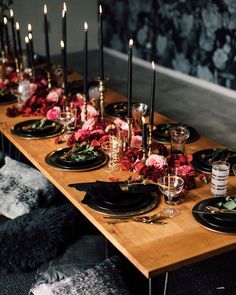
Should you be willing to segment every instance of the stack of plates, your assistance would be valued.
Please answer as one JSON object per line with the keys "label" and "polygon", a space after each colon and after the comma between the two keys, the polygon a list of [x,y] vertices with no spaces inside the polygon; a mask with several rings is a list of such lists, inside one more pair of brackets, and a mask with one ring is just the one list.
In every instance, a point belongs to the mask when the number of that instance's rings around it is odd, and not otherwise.
{"label": "stack of plates", "polygon": [[[203,226],[208,229],[218,232],[236,234],[236,214],[224,213],[215,214],[211,214],[210,212],[206,213],[202,213],[200,212],[205,211],[206,206],[213,206],[217,207],[217,203],[224,201],[225,201],[225,197],[216,197],[218,198],[213,197],[215,198],[210,198],[202,201],[196,204],[193,208],[192,213],[197,222],[198,222]],[[199,211],[200,213],[196,212]]]}

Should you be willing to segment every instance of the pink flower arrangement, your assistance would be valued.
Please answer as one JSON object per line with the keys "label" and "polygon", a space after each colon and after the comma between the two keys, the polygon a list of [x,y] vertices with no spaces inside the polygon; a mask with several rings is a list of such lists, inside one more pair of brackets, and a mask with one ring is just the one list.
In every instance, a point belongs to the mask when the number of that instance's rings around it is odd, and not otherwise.
{"label": "pink flower arrangement", "polygon": [[92,118],[88,119],[88,120],[83,123],[85,124],[83,124],[81,129],[84,130],[93,130],[93,129],[95,125],[95,119],[93,118]]}
{"label": "pink flower arrangement", "polygon": [[53,89],[55,90],[51,90],[46,97],[46,100],[49,102],[53,102],[57,103],[58,102],[60,97],[62,93],[61,88],[59,92],[59,89]]}
{"label": "pink flower arrangement", "polygon": [[128,123],[119,118],[115,119],[114,123],[117,127],[117,128],[122,130],[124,131],[128,131]]}
{"label": "pink flower arrangement", "polygon": [[[98,116],[99,114],[97,110],[93,107],[91,105],[87,105],[87,120]],[[85,109],[84,104],[81,108],[81,121],[84,122],[85,122]]]}
{"label": "pink flower arrangement", "polygon": [[60,107],[54,106],[56,107],[54,107],[47,112],[46,116],[48,120],[50,120],[55,121],[60,115],[61,111]]}
{"label": "pink flower arrangement", "polygon": [[145,165],[146,164],[148,166],[153,166],[158,169],[161,169],[167,166],[167,162],[165,157],[160,155],[152,154],[147,158]]}
{"label": "pink flower arrangement", "polygon": [[139,149],[141,149],[142,141],[142,137],[139,135],[136,135],[132,136],[131,140],[131,144],[132,148]]}

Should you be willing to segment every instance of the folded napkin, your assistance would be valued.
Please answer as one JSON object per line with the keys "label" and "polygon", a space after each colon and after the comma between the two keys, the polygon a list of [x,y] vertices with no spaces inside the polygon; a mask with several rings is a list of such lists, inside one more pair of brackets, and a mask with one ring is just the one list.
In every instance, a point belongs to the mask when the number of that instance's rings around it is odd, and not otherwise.
{"label": "folded napkin", "polygon": [[98,181],[94,182],[82,183],[73,184],[69,184],[70,187],[73,187],[80,191],[88,192],[82,202],[82,203],[89,204],[91,201],[104,200],[114,201],[115,202],[124,198],[128,198],[133,197],[138,194],[140,195],[146,193],[154,192],[158,191],[158,186],[154,184],[143,184],[139,183],[126,185],[128,184],[125,182],[108,182]]}

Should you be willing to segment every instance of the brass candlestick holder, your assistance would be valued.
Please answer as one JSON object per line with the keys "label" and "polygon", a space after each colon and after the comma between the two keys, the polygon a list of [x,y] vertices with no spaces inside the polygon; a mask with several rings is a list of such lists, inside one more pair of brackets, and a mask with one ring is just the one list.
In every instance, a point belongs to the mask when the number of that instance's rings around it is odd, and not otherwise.
{"label": "brass candlestick holder", "polygon": [[152,152],[152,136],[153,126],[152,124],[148,124],[148,154],[149,156]]}
{"label": "brass candlestick holder", "polygon": [[87,121],[87,109],[88,95],[86,94],[83,95],[84,105],[84,109],[85,117],[85,121]]}
{"label": "brass candlestick holder", "polygon": [[127,145],[129,149],[131,145],[131,139],[132,133],[131,135],[132,131],[132,116],[131,118],[127,118],[128,128],[128,140]]}
{"label": "brass candlestick holder", "polygon": [[51,89],[52,87],[51,76],[51,72],[49,71],[47,71],[47,75],[48,85],[48,89]]}
{"label": "brass candlestick holder", "polygon": [[97,78],[97,80],[99,83],[98,87],[99,95],[99,109],[101,121],[103,121],[104,117],[104,106],[105,92],[106,88],[105,87],[105,82],[109,79],[107,78],[106,78],[102,80],[99,78]]}
{"label": "brass candlestick holder", "polygon": [[147,147],[142,147],[142,154],[143,152],[142,158],[142,162],[145,163],[147,158]]}
{"label": "brass candlestick holder", "polygon": [[16,72],[16,73],[19,77],[20,71],[20,66],[19,59],[17,58],[15,58]]}

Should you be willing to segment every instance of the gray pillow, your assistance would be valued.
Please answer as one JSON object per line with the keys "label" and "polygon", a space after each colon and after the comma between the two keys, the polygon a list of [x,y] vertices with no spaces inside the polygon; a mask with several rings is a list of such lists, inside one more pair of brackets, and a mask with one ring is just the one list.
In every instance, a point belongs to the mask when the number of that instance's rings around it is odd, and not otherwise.
{"label": "gray pillow", "polygon": [[88,269],[73,276],[55,282],[51,284],[42,284],[31,290],[31,294],[38,295],[78,295],[78,294],[85,295],[129,295],[130,293],[120,273],[119,268],[119,260],[117,257],[113,257],[108,259],[92,268]]}
{"label": "gray pillow", "polygon": [[41,172],[27,165],[12,159],[8,157],[5,157],[5,164],[0,170],[0,212],[7,217],[12,219],[29,212],[33,209],[39,208],[44,204],[48,202],[55,197],[55,191],[54,187]]}

